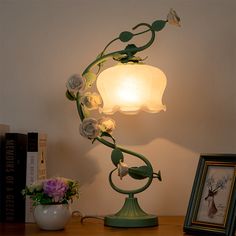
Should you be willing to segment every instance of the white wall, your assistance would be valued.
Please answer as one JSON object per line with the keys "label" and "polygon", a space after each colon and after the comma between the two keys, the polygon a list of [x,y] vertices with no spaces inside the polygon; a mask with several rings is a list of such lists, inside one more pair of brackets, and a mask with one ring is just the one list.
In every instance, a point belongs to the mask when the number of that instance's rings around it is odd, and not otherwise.
{"label": "white wall", "polygon": [[[138,23],[143,22],[151,23],[157,19],[164,19],[172,6],[182,18],[182,28],[168,26],[157,35],[157,42],[141,56],[149,55],[147,62],[162,69],[168,77],[168,85],[163,99],[167,107],[166,113],[150,114],[142,113],[136,116],[113,115],[118,126],[114,134],[118,143],[146,155],[153,164],[155,171],[162,170],[163,182],[154,181],[150,188],[139,196],[139,200],[144,210],[161,215],[184,215],[186,210],[198,160],[200,153],[236,153],[236,70],[235,46],[236,38],[236,2],[232,0],[207,0],[203,1],[185,0],[148,0],[144,1],[126,0],[0,0],[0,34],[1,43],[0,56],[1,64],[0,123],[7,123],[11,125],[11,129],[18,132],[37,131],[48,133],[48,172],[49,176],[58,175],[79,179],[81,186],[81,199],[73,206],[87,214],[104,214],[116,212],[123,203],[123,196],[113,191],[108,184],[108,172],[114,168],[110,160],[110,149],[100,144],[93,144],[80,136],[78,130],[79,122],[74,103],[69,102],[64,95],[66,78],[75,73],[81,73],[110,40],[117,36],[121,31],[129,30]],[[129,182],[124,180],[125,185],[133,185]]]}

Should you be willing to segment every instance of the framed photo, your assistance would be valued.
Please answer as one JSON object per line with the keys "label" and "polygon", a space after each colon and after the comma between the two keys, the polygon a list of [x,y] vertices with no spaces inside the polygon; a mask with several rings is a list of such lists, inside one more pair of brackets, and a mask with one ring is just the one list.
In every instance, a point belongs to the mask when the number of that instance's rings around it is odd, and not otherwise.
{"label": "framed photo", "polygon": [[236,185],[235,181],[236,177],[236,154],[206,154],[200,156],[197,170],[188,207],[187,213],[185,218],[184,227],[184,231],[187,233],[205,235],[210,235],[235,236],[236,214]]}

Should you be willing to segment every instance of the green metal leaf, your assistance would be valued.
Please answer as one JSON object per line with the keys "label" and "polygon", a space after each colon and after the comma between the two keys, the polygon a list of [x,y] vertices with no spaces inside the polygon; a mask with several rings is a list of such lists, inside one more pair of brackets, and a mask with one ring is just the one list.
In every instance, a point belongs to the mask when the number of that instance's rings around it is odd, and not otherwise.
{"label": "green metal leaf", "polygon": [[132,33],[128,31],[125,31],[120,33],[119,38],[122,42],[127,42],[133,38],[133,33]]}
{"label": "green metal leaf", "polygon": [[127,57],[127,55],[125,54],[118,54],[118,53],[114,55],[113,58],[114,60],[119,61],[122,59]]}
{"label": "green metal leaf", "polygon": [[84,75],[84,76],[86,80],[86,88],[87,88],[91,87],[94,82],[95,82],[97,77],[96,74],[90,71],[88,72]]}
{"label": "green metal leaf", "polygon": [[161,30],[165,27],[166,21],[162,20],[158,20],[154,22],[153,22],[151,27],[153,27],[151,28],[155,31],[160,31]]}
{"label": "green metal leaf", "polygon": [[136,62],[137,63],[141,61],[146,60],[141,58],[141,57],[134,56],[128,59],[130,60],[127,61],[132,62]]}
{"label": "green metal leaf", "polygon": [[151,171],[150,167],[146,166],[142,166],[140,167],[133,167],[129,168],[129,173],[128,173],[132,178],[137,179],[144,179],[148,177],[151,177],[152,175],[152,169]]}
{"label": "green metal leaf", "polygon": [[162,181],[161,172],[159,170],[158,173],[153,173],[153,178],[156,178],[160,181]]}
{"label": "green metal leaf", "polygon": [[158,171],[157,176],[158,180],[161,181],[162,181],[161,173],[162,172]]}
{"label": "green metal leaf", "polygon": [[66,94],[67,99],[68,99],[72,101],[76,100],[76,99],[75,95],[68,90],[67,89]]}
{"label": "green metal leaf", "polygon": [[133,54],[136,53],[137,49],[138,51],[138,47],[134,44],[128,44],[125,49],[125,50],[130,51],[132,51]]}
{"label": "green metal leaf", "polygon": [[120,162],[121,161],[125,160],[124,159],[123,153],[118,149],[117,148],[113,150],[111,154],[111,159],[114,165],[117,166]]}

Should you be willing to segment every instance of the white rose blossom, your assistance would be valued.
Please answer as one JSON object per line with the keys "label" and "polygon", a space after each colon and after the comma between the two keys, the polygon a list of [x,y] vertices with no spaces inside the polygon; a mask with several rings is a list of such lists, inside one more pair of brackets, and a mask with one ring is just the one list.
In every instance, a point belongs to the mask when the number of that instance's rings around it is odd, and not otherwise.
{"label": "white rose blossom", "polygon": [[99,123],[99,127],[102,132],[106,132],[111,134],[113,130],[114,130],[116,125],[115,126],[115,122],[114,120],[107,117],[103,117],[98,121]]}
{"label": "white rose blossom", "polygon": [[75,92],[82,91],[85,89],[86,82],[85,78],[80,76],[81,75],[75,74],[71,76],[68,80],[66,84],[67,89],[71,92]]}
{"label": "white rose blossom", "polygon": [[175,10],[171,8],[167,16],[167,20],[169,24],[175,25],[177,26],[181,26],[180,23],[180,18],[177,14]]}
{"label": "white rose blossom", "polygon": [[43,188],[43,184],[42,181],[38,181],[40,182],[36,182],[32,183],[29,187],[29,190],[30,192],[39,191]]}
{"label": "white rose blossom", "polygon": [[93,110],[98,108],[101,103],[102,103],[100,95],[97,93],[86,92],[81,98],[81,103],[86,106],[89,110]]}
{"label": "white rose blossom", "polygon": [[80,125],[80,134],[84,137],[91,139],[93,139],[97,137],[99,135],[100,131],[99,127],[98,122],[96,119],[92,118],[85,118]]}
{"label": "white rose blossom", "polygon": [[117,167],[118,167],[118,175],[122,181],[122,178],[128,174],[128,172],[129,168],[127,164],[122,161],[120,161],[120,162]]}

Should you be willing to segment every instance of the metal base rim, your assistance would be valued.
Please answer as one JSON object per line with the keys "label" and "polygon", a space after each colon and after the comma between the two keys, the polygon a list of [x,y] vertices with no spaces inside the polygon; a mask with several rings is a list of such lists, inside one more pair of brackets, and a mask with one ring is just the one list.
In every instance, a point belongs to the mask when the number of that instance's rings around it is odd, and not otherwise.
{"label": "metal base rim", "polygon": [[128,217],[113,215],[108,215],[110,216],[106,216],[104,220],[104,224],[105,226],[118,227],[129,228],[134,227],[151,227],[158,226],[158,217],[154,215],[149,215],[133,217]]}

